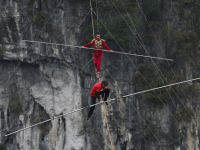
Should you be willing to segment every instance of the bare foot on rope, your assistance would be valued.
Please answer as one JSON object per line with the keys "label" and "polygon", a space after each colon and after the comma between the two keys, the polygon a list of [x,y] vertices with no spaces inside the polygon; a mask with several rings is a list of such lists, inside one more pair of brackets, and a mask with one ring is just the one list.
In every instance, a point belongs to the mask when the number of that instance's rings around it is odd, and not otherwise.
{"label": "bare foot on rope", "polygon": [[104,101],[102,100],[99,102],[102,104],[104,104]]}

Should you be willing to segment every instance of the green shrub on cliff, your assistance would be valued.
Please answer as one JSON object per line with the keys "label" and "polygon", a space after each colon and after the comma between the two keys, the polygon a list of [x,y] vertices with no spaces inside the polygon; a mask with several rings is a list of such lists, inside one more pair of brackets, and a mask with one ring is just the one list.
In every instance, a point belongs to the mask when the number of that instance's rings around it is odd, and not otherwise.
{"label": "green shrub on cliff", "polygon": [[[123,49],[128,49],[133,48],[133,44],[132,43],[133,39],[133,35],[130,30],[127,26],[125,22],[121,16],[117,16],[117,17],[110,18],[103,22],[103,24],[106,24],[106,28],[99,22],[99,29],[101,32],[101,37],[107,41],[105,42],[115,43],[113,44],[117,45],[113,38],[114,37],[117,42],[121,45]],[[92,26],[90,25],[86,27],[86,35],[83,39],[82,44],[88,43],[89,42],[93,39],[92,30]],[[138,20],[131,17],[136,27],[140,26]],[[131,24],[129,19],[127,15],[123,15],[125,19],[126,19],[129,24]],[[94,25],[95,24],[98,22],[94,21]],[[108,31],[106,30],[107,27]],[[110,32],[110,33],[108,32],[109,30]],[[110,34],[111,32],[112,36]]]}
{"label": "green shrub on cliff", "polygon": [[[177,98],[177,95],[181,100],[185,100],[187,98],[194,97],[198,96],[198,89],[193,85],[183,85],[185,86],[180,85],[176,85],[176,86],[169,87],[157,90],[155,90],[156,94],[152,91],[144,94],[144,97],[147,102],[156,107],[162,108],[163,104],[168,102],[172,100],[171,99],[169,95],[170,94],[172,98]],[[146,90],[152,88],[160,87],[168,84],[162,76],[163,81],[161,80],[159,74],[155,73],[155,69],[152,68],[154,67],[147,67],[143,65],[139,65],[139,71],[142,73],[136,73],[133,80],[135,87],[138,91],[141,91]],[[181,74],[176,71],[174,71],[174,75],[166,62],[161,62],[163,63],[158,64],[159,67],[165,77],[169,83],[170,84],[182,81],[183,79]],[[143,74],[144,78],[142,76]],[[157,96],[158,94],[159,98]],[[148,83],[145,82],[147,81]]]}
{"label": "green shrub on cliff", "polygon": [[[173,140],[172,139],[172,138],[169,134],[158,129],[157,128],[154,124],[148,123],[147,125],[149,126],[145,128],[147,129],[144,131],[144,134],[145,138],[149,138],[147,139],[151,141],[156,141],[156,139],[157,138],[163,138],[169,141]],[[156,136],[156,138],[154,137]]]}
{"label": "green shrub on cliff", "polygon": [[173,116],[177,121],[182,121],[183,118],[183,121],[190,122],[191,121],[193,116],[194,116],[194,113],[192,109],[188,107],[185,108],[185,107],[181,109],[176,112]]}

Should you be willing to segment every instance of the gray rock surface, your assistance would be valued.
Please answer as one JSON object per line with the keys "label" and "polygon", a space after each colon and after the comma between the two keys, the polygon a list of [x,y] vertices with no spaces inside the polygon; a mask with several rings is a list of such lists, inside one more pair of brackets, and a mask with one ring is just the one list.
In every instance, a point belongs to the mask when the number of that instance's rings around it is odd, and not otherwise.
{"label": "gray rock surface", "polygon": [[[98,80],[95,76],[95,69],[92,61],[85,67],[86,63],[92,59],[92,51],[68,47],[41,44],[22,42],[22,39],[43,41],[74,45],[81,45],[81,42],[87,33],[85,27],[91,24],[90,13],[83,22],[83,19],[89,10],[89,2],[66,0],[62,2],[49,21],[49,22],[43,29],[44,21],[48,19],[60,1],[52,0],[1,0],[0,3],[0,65],[0,132],[0,149],[13,150],[101,150],[110,150],[111,146],[102,105],[96,106],[94,114],[89,122],[85,122],[88,109],[73,113],[51,121],[42,126],[37,126],[7,137],[4,137],[6,133],[18,130],[39,122],[74,110],[86,106],[90,105],[90,89]],[[172,119],[170,112],[173,114],[177,111],[171,100],[161,109],[152,106],[144,100],[144,94],[139,97],[121,98],[115,101],[109,103],[106,107],[106,112],[113,144],[115,150],[162,150],[161,142],[164,150],[199,150],[199,105],[198,98],[191,98],[189,103],[185,102],[183,103],[193,109],[195,115],[196,121],[178,123]],[[101,71],[101,80],[106,79],[109,81],[109,88],[111,89],[110,98],[118,98],[126,94],[134,93],[136,91],[134,85],[134,76],[137,72],[136,67],[123,55],[104,53]],[[180,28],[185,25],[179,23],[179,18],[177,14],[176,3],[169,1],[164,7],[169,10],[163,13],[164,24],[168,24],[176,26]],[[145,123],[155,124],[156,129],[164,132],[170,135],[172,139],[168,140],[162,136],[157,137],[160,143],[145,136],[148,129]],[[175,69],[180,69],[185,79],[190,79],[196,76],[195,71],[188,63],[177,65]],[[157,54],[157,56],[164,57],[158,46],[151,47],[151,43],[147,40],[145,44],[148,50]],[[151,62],[149,59],[130,57],[132,61],[137,67],[140,62],[150,67]],[[163,41],[158,39],[167,55],[171,51],[169,47],[170,40]],[[143,39],[144,19],[139,12],[136,16],[140,19],[142,23],[139,29]],[[129,53],[142,53],[142,48],[138,43]],[[100,9],[103,20],[115,14],[104,15],[103,9]],[[178,108],[182,106],[176,97],[173,97],[175,104]],[[117,48],[115,43],[109,42],[108,45],[113,49]],[[170,31],[168,31],[168,38],[170,39]],[[186,123],[187,131],[183,128]],[[112,81],[111,74],[116,81]],[[194,85],[198,87],[198,82]],[[121,51],[118,47],[116,50]],[[36,36],[41,32],[40,36]],[[180,132],[180,136],[176,135]],[[80,28],[78,28],[82,21]]]}

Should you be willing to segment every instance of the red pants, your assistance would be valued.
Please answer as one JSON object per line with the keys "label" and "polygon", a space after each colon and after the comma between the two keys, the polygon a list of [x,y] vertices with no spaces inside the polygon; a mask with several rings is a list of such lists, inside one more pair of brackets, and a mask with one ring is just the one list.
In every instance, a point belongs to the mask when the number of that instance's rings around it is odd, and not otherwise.
{"label": "red pants", "polygon": [[101,64],[102,59],[103,55],[103,54],[98,55],[95,53],[93,53],[94,58],[94,62],[96,70],[96,72],[100,72]]}

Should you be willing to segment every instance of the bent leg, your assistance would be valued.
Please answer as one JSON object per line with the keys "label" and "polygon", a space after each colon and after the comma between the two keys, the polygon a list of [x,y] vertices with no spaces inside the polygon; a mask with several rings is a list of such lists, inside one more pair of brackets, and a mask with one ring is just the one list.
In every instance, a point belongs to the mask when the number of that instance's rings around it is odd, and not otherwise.
{"label": "bent leg", "polygon": [[108,96],[109,98],[110,89],[109,88],[105,88],[104,92],[105,90],[104,94],[105,92],[105,98],[107,101]]}
{"label": "bent leg", "polygon": [[[95,106],[91,106],[93,107],[90,107],[90,109],[88,113],[88,120],[90,118],[93,113],[93,112],[95,108]],[[92,104],[90,105],[94,105],[96,102],[96,97],[92,97],[91,95],[91,102]]]}

